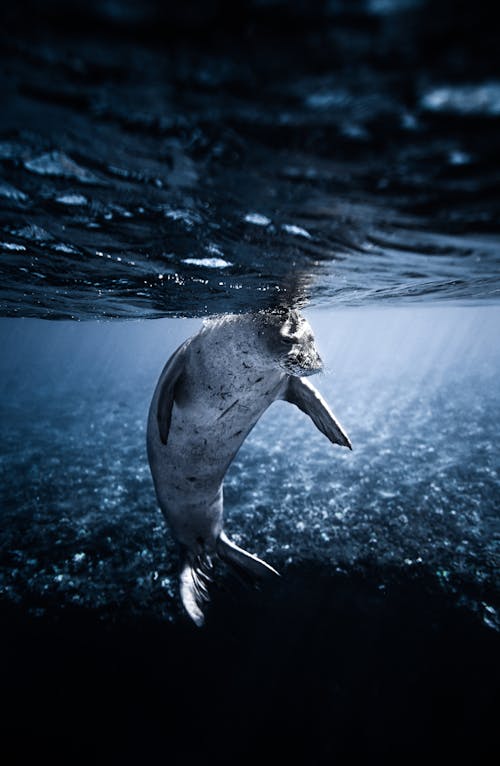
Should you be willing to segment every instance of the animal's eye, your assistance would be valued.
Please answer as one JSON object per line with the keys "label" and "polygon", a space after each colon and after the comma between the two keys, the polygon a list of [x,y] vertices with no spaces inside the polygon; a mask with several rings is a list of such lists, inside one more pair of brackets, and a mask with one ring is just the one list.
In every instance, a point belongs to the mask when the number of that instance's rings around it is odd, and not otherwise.
{"label": "animal's eye", "polygon": [[286,336],[280,336],[280,340],[282,344],[288,346],[292,346],[294,343],[294,338],[290,336],[284,335]]}

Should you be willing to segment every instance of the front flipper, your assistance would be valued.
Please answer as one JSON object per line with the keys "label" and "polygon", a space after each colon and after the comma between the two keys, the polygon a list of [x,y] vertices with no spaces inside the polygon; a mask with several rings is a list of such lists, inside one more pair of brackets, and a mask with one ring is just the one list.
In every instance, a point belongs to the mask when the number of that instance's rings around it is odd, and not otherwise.
{"label": "front flipper", "polygon": [[176,391],[176,387],[180,379],[185,367],[187,343],[183,343],[177,350],[168,361],[162,373],[158,386],[159,390],[157,402],[157,419],[159,432],[162,443],[166,445],[170,426],[172,409]]}
{"label": "front flipper", "polygon": [[326,402],[314,386],[304,379],[290,376],[288,386],[284,396],[285,400],[296,405],[300,409],[310,417],[318,429],[332,442],[352,449],[350,441],[347,435],[331,411]]}

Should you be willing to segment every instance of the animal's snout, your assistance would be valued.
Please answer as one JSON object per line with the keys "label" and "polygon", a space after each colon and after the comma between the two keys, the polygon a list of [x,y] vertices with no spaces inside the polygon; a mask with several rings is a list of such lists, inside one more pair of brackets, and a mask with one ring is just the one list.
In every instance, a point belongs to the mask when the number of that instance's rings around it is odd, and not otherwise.
{"label": "animal's snout", "polygon": [[324,366],[323,361],[321,357],[317,351],[313,350],[308,357],[304,365],[305,369],[310,373],[308,374],[313,374],[322,371]]}
{"label": "animal's snout", "polygon": [[318,352],[314,349],[306,349],[292,351],[288,356],[286,366],[291,370],[293,374],[304,376],[311,375],[321,371],[323,368],[323,362]]}
{"label": "animal's snout", "polygon": [[318,355],[317,353],[315,362],[313,365],[315,372],[319,372],[322,371],[324,366],[323,361],[319,354]]}

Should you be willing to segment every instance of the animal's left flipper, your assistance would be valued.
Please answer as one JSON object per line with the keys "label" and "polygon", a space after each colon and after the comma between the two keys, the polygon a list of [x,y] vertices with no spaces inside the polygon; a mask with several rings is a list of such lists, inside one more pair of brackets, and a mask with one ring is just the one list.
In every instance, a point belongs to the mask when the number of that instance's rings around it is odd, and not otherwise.
{"label": "animal's left flipper", "polygon": [[287,401],[294,404],[311,418],[318,429],[332,442],[352,449],[351,443],[347,435],[340,424],[336,419],[325,400],[312,384],[301,378],[290,376],[288,385],[283,398]]}

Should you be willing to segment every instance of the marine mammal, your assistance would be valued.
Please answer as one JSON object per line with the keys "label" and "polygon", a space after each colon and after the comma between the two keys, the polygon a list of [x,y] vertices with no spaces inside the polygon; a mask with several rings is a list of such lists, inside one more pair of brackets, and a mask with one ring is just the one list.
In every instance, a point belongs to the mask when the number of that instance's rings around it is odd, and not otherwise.
{"label": "marine mammal", "polygon": [[321,370],[322,364],[309,323],[294,309],[238,315],[229,315],[205,321],[200,331],[181,345],[166,363],[155,389],[149,410],[147,432],[147,451],[158,503],[181,550],[180,595],[186,611],[197,625],[202,625],[214,558],[219,557],[254,577],[277,573],[270,565],[235,545],[223,532],[223,482],[226,471],[245,438],[270,404],[280,399],[293,403],[310,416],[316,426],[333,443],[351,448],[349,438],[317,390],[304,378]]}

